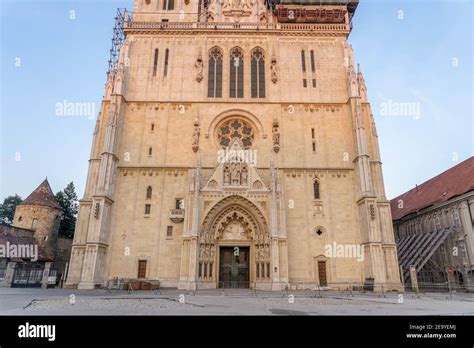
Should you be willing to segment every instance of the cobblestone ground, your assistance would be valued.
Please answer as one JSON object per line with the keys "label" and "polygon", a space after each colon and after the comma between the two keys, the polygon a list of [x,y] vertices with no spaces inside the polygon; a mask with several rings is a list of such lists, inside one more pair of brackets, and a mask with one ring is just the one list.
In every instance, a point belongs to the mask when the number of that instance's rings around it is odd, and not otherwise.
{"label": "cobblestone ground", "polygon": [[255,292],[247,290],[213,290],[190,292],[176,290],[144,291],[136,292],[95,290],[35,289],[0,289],[0,315],[474,315],[474,294],[462,293],[453,294],[437,293],[428,293],[417,296],[406,292],[402,297],[395,293],[381,295],[372,293],[314,292]]}

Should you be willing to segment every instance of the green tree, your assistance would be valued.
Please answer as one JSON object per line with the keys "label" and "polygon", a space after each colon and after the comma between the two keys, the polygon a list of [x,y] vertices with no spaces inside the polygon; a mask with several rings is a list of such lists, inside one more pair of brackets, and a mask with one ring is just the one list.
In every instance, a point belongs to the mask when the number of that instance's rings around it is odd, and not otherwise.
{"label": "green tree", "polygon": [[15,210],[17,205],[23,201],[21,197],[16,194],[15,195],[11,195],[5,198],[3,204],[0,204],[0,223],[5,224],[11,224],[13,221]]}
{"label": "green tree", "polygon": [[77,214],[78,212],[78,200],[73,181],[67,185],[65,189],[56,193],[56,199],[61,207],[63,211],[61,219],[59,231],[59,235],[72,238],[74,235]]}

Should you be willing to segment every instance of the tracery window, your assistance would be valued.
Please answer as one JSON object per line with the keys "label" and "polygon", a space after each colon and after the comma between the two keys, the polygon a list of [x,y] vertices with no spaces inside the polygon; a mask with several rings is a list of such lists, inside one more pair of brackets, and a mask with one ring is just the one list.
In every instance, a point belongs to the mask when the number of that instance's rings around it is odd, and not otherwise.
{"label": "tracery window", "polygon": [[230,98],[243,98],[243,88],[244,68],[243,51],[239,48],[233,48],[230,53]]}
{"label": "tracery window", "polygon": [[264,51],[260,48],[254,48],[251,53],[251,98],[265,98],[265,56]]}
{"label": "tracery window", "polygon": [[209,54],[208,89],[208,97],[214,97],[218,98],[222,97],[222,80],[223,58],[223,52],[217,47],[215,47],[210,50]]}
{"label": "tracery window", "polygon": [[254,139],[255,133],[253,129],[247,122],[240,119],[230,119],[221,125],[218,131],[218,141],[221,146],[226,147],[230,145],[232,139],[237,138],[243,148],[247,148],[252,146]]}

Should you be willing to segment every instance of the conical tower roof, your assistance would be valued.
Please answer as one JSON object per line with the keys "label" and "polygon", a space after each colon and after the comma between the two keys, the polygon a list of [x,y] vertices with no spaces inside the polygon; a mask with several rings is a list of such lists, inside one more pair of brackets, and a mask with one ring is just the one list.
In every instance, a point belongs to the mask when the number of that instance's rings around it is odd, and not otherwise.
{"label": "conical tower roof", "polygon": [[32,205],[45,206],[58,209],[61,209],[53,193],[47,178],[23,201],[18,205]]}

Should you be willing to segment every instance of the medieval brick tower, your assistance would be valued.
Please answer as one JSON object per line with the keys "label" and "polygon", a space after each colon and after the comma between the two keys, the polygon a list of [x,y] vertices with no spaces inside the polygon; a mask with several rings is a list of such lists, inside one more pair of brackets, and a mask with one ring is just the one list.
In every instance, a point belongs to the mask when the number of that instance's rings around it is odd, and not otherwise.
{"label": "medieval brick tower", "polygon": [[323,286],[337,288],[370,282],[390,288],[399,288],[400,282],[389,204],[385,196],[377,136],[362,72],[355,70],[352,48],[347,42],[358,0],[265,2],[261,0],[136,0],[133,13],[119,11],[105,93],[94,133],[87,183],[78,218],[67,282],[69,287],[90,288],[104,286],[113,278],[159,280],[163,286],[191,289],[228,286],[278,290],[283,288]]}
{"label": "medieval brick tower", "polygon": [[13,226],[27,229],[35,231],[33,235],[38,244],[50,259],[55,259],[58,235],[60,225],[62,210],[57,201],[51,189],[49,182],[46,178],[29,196],[16,207],[13,222]]}

